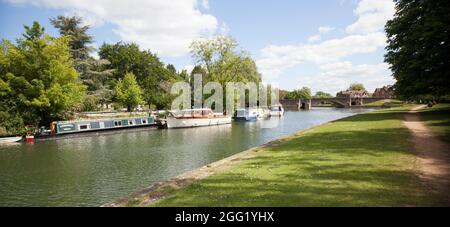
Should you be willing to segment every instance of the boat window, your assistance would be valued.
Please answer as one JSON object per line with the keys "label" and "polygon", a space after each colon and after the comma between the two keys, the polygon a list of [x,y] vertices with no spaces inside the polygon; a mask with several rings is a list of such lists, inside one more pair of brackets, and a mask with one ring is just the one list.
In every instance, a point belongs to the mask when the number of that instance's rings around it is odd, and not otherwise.
{"label": "boat window", "polygon": [[183,111],[183,117],[192,117],[192,111]]}
{"label": "boat window", "polygon": [[193,114],[195,118],[196,117],[202,117],[203,115],[203,111],[201,110],[195,110]]}
{"label": "boat window", "polygon": [[81,130],[87,130],[89,128],[88,125],[80,125],[79,128]]}
{"label": "boat window", "polygon": [[134,121],[133,120],[129,120],[129,124],[130,126],[134,125]]}
{"label": "boat window", "polygon": [[122,122],[120,121],[115,121],[114,124],[114,126],[122,126]]}
{"label": "boat window", "polygon": [[212,110],[204,110],[203,113],[203,115],[208,116],[213,115],[214,114]]}
{"label": "boat window", "polygon": [[147,120],[143,119],[142,122],[143,124],[147,124]]}

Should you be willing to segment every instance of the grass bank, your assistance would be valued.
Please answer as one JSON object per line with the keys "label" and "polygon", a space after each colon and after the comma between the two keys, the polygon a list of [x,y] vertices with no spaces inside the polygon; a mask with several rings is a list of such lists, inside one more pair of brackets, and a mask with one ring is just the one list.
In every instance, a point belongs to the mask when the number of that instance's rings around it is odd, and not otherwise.
{"label": "grass bank", "polygon": [[[188,186],[177,190],[169,189],[161,193],[158,201],[150,206],[294,206],[431,206],[444,204],[439,197],[426,189],[414,174],[415,157],[412,151],[409,132],[402,124],[403,116],[410,108],[406,107],[363,114],[334,122],[294,135],[274,145],[261,148],[255,157],[241,162],[228,169],[201,180],[195,181]],[[149,205],[136,200],[128,205]]]}
{"label": "grass bank", "polygon": [[420,117],[423,122],[437,135],[441,137],[446,142],[450,143],[450,104],[439,104],[431,108],[423,109],[420,113]]}
{"label": "grass bank", "polygon": [[387,108],[398,107],[402,107],[404,104],[404,102],[399,100],[389,99],[384,99],[386,100],[382,100],[375,102],[364,105],[366,107],[378,107]]}

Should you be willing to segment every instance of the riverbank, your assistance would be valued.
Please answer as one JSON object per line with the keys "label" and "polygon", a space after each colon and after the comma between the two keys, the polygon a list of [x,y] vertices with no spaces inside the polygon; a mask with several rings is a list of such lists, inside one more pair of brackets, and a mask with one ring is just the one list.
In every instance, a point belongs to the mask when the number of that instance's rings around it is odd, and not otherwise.
{"label": "riverbank", "polygon": [[403,125],[404,116],[413,106],[404,107],[362,114],[333,122],[301,132],[282,140],[242,153],[243,157],[226,160],[216,169],[214,165],[197,170],[197,174],[203,171],[211,171],[204,177],[193,177],[189,174],[161,184],[121,201],[115,206],[433,206],[446,205],[445,199],[422,183],[415,171],[416,165],[416,156],[411,142],[412,136],[408,129]]}

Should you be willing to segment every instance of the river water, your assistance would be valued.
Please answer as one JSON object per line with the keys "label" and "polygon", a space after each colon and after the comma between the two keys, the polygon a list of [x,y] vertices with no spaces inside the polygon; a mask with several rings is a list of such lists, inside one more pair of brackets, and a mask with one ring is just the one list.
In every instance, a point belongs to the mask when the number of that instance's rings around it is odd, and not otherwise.
{"label": "river water", "polygon": [[371,111],[367,109],[350,109],[316,108],[310,111],[287,112],[285,117],[250,123],[236,122],[231,125],[187,129],[132,131],[121,131],[104,135],[39,142],[34,144],[0,145],[0,206],[98,206],[129,195],[133,192],[143,189],[157,182],[163,181],[243,151],[253,147],[261,145],[315,125],[342,118],[362,112]]}

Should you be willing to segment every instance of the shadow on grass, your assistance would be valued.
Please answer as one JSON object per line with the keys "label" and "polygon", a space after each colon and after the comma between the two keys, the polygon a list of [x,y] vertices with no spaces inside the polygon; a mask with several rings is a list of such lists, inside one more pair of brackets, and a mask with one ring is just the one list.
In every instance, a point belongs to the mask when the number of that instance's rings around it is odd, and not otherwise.
{"label": "shadow on grass", "polygon": [[411,152],[409,140],[410,136],[409,131],[400,124],[406,110],[391,110],[386,112],[364,114],[348,118],[294,137],[276,146],[268,148],[268,151],[227,171],[197,182],[186,188],[176,192],[160,202],[157,206],[276,206],[421,206],[444,205],[437,196],[433,195],[419,183],[419,179],[415,176],[411,170],[414,158]]}

